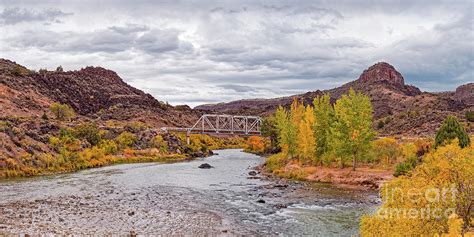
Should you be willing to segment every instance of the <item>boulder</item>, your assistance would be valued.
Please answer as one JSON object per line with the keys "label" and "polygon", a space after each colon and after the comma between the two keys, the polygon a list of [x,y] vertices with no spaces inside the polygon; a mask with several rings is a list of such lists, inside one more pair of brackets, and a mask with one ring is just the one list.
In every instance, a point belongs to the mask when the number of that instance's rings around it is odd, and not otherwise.
{"label": "boulder", "polygon": [[212,166],[211,165],[207,163],[204,163],[199,166],[198,167],[198,168],[203,169],[209,169],[214,167]]}

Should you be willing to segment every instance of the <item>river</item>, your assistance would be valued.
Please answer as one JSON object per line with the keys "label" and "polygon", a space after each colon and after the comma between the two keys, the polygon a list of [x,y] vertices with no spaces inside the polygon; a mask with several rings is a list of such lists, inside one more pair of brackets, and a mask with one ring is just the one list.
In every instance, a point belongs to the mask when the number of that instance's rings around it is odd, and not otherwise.
{"label": "river", "polygon": [[[151,234],[155,233],[172,234],[213,235],[279,235],[349,236],[357,234],[359,219],[362,215],[373,211],[378,202],[377,193],[339,189],[326,184],[313,184],[270,179],[247,174],[256,166],[262,163],[264,158],[233,149],[215,151],[218,155],[186,162],[161,164],[157,163],[124,164],[86,170],[74,173],[10,180],[0,182],[0,233],[57,234]],[[199,169],[198,166],[205,162],[214,166],[210,169]]]}

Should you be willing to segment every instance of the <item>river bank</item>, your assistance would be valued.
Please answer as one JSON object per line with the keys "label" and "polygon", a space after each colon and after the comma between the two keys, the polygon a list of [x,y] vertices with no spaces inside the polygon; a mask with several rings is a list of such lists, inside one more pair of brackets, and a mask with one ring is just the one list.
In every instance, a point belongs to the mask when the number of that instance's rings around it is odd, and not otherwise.
{"label": "river bank", "polygon": [[[248,173],[264,161],[264,158],[237,150],[218,150],[219,154],[203,159],[199,158],[189,161],[165,164],[151,163],[118,165],[84,170],[74,173],[6,181],[0,182],[1,193],[0,198],[0,234],[94,234],[98,235],[117,234],[152,234],[235,235],[296,235],[349,236],[358,233],[358,220],[362,215],[373,211],[379,200],[376,192],[370,192],[342,189],[326,184],[310,183],[276,179],[269,179],[259,175],[252,176]],[[199,170],[198,166],[206,161],[215,168]]]}
{"label": "river bank", "polygon": [[379,190],[384,183],[394,178],[393,173],[394,173],[393,169],[388,169],[364,167],[358,167],[355,171],[350,167],[343,168],[335,167],[313,166],[303,166],[297,161],[286,163],[283,167],[282,167],[272,172],[268,170],[265,164],[259,165],[258,170],[263,174],[270,177],[275,177],[287,179],[319,183],[329,183],[335,186],[342,188],[362,190]]}

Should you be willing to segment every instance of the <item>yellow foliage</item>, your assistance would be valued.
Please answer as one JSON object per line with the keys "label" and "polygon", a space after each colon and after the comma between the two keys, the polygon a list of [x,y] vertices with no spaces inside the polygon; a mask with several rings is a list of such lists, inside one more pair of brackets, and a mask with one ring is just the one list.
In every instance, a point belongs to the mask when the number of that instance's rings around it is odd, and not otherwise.
{"label": "yellow foliage", "polygon": [[303,114],[302,120],[299,122],[298,129],[297,143],[298,151],[297,153],[301,161],[306,162],[315,160],[316,146],[316,140],[314,136],[314,132],[312,128],[314,124],[314,112],[312,106],[307,106]]}
{"label": "yellow foliage", "polygon": [[266,170],[273,173],[284,166],[286,163],[286,154],[282,153],[278,153],[270,156],[266,159],[265,166]]}
{"label": "yellow foliage", "polygon": [[166,141],[164,141],[163,137],[160,135],[156,135],[150,142],[150,146],[153,148],[157,148],[162,153],[167,153],[168,151],[168,145]]}
{"label": "yellow foliage", "polygon": [[[424,157],[424,162],[414,169],[411,177],[401,176],[392,180],[382,187],[381,193],[383,204],[374,215],[364,216],[361,221],[361,236],[430,236],[445,233],[449,227],[448,219],[451,214],[456,213],[464,223],[469,223],[470,219],[474,193],[472,185],[474,184],[474,151],[473,147],[461,149],[456,143],[440,148]],[[453,231],[459,223],[452,221]]]}
{"label": "yellow foliage", "polygon": [[68,120],[76,116],[74,111],[69,105],[65,104],[56,103],[52,103],[50,107],[50,111],[52,112],[56,119],[61,120],[61,121]]}
{"label": "yellow foliage", "polygon": [[396,139],[388,137],[383,137],[373,141],[374,152],[376,157],[376,161],[382,161],[383,164],[394,164],[397,160],[402,154],[403,151]]}
{"label": "yellow foliage", "polygon": [[137,140],[137,137],[133,134],[129,132],[125,131],[126,132],[122,132],[119,136],[118,135],[115,139],[117,143],[120,148],[125,148],[129,147],[134,144]]}

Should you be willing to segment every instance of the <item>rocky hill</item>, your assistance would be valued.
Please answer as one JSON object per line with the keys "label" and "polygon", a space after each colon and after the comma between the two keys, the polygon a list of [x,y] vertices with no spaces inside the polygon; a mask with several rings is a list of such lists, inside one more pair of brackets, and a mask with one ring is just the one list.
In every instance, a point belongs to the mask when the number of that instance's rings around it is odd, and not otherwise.
{"label": "rocky hill", "polygon": [[152,96],[125,83],[115,72],[99,67],[87,67],[80,70],[63,72],[62,70],[33,72],[22,66],[8,60],[0,59],[0,105],[4,116],[28,117],[40,116],[44,113],[48,113],[50,104],[56,102],[70,105],[82,118],[94,119],[100,121],[114,120],[121,121],[139,121],[156,126],[181,126],[188,125],[197,119],[200,114],[186,106],[174,107],[157,100]]}
{"label": "rocky hill", "polygon": [[350,88],[370,96],[374,108],[375,126],[380,135],[399,135],[410,136],[431,135],[448,114],[453,114],[465,121],[465,111],[474,110],[474,84],[472,83],[460,86],[456,91],[439,93],[421,92],[417,87],[405,84],[403,76],[391,65],[382,61],[370,67],[363,72],[358,79],[333,89],[320,91],[319,90],[293,96],[270,99],[260,99],[240,100],[227,103],[211,104],[197,106],[196,109],[219,113],[265,115],[271,114],[279,106],[288,107],[294,99],[302,100],[307,104],[312,102],[314,98],[325,93],[329,93],[333,102],[343,94],[347,93]]}
{"label": "rocky hill", "polygon": [[[87,67],[77,71],[70,71],[64,72],[59,68],[55,71],[41,70],[37,73],[11,61],[0,58],[0,170],[5,164],[4,157],[10,157],[21,163],[21,157],[27,157],[33,155],[54,153],[50,145],[49,138],[58,134],[60,130],[66,127],[74,127],[87,122],[93,122],[106,132],[106,136],[115,137],[122,132],[126,131],[134,133],[138,138],[136,149],[147,147],[151,139],[157,135],[157,129],[163,126],[188,126],[194,123],[201,115],[199,111],[193,110],[187,106],[178,106],[174,107],[162,102],[147,94],[125,83],[115,72],[99,67]],[[54,103],[68,104],[77,115],[70,121],[56,121],[49,107]]]}

